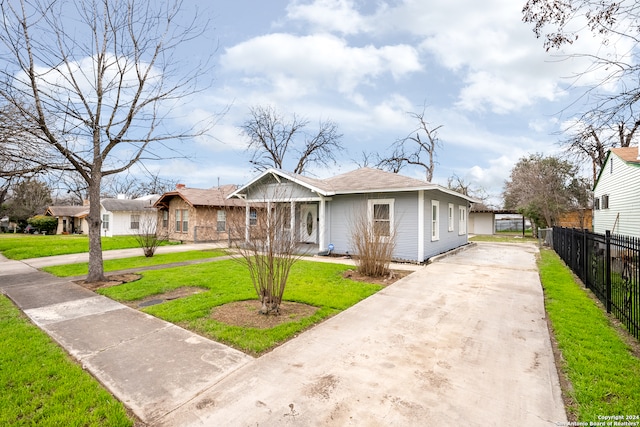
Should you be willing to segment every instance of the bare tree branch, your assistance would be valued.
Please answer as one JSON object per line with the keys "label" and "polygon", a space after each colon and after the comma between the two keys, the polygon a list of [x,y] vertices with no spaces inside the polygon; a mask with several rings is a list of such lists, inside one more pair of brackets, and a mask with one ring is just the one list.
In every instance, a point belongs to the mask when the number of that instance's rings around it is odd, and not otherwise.
{"label": "bare tree branch", "polygon": [[[42,2],[38,0],[18,0],[0,3],[4,18],[0,25],[0,43],[4,44],[6,63],[0,73],[0,98],[17,110],[28,125],[25,129],[32,139],[57,154],[47,166],[76,171],[87,184],[90,203],[89,210],[90,263],[88,281],[98,281],[104,279],[100,233],[100,196],[102,177],[126,170],[141,160],[154,143],[190,139],[207,131],[207,124],[171,130],[162,125],[177,102],[191,96],[199,90],[198,78],[208,72],[206,62],[185,72],[176,62],[176,49],[186,42],[201,35],[206,28],[193,20],[180,26],[181,0],[174,0],[158,3],[129,0],[87,0]],[[74,13],[74,26],[68,27],[69,13]]]}
{"label": "bare tree branch", "polygon": [[[309,124],[308,120],[302,119],[295,114],[288,120],[271,106],[255,106],[250,108],[250,116],[241,127],[242,131],[249,139],[247,150],[251,155],[250,163],[254,165],[256,170],[262,171],[271,167],[285,170],[287,159],[296,156],[291,164],[296,164],[292,172],[300,174],[307,171],[310,165],[322,165],[327,166],[335,161],[335,153],[344,150],[339,140],[343,137],[338,131],[338,125],[331,121],[320,121],[317,133],[307,134],[304,130]],[[305,142],[300,142],[301,138]]]}

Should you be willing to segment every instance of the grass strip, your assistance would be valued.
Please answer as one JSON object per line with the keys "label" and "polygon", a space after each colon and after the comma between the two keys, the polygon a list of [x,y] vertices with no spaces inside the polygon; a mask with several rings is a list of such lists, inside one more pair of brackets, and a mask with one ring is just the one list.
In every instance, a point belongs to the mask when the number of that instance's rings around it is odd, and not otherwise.
{"label": "grass strip", "polygon": [[133,301],[157,295],[184,287],[200,287],[208,291],[147,307],[143,311],[254,355],[262,354],[296,335],[305,329],[353,305],[383,288],[379,285],[354,281],[343,278],[343,273],[353,266],[305,261],[298,261],[292,268],[284,295],[284,300],[302,303],[318,307],[318,311],[310,317],[285,323],[269,329],[263,329],[233,326],[211,319],[211,312],[216,307],[230,302],[257,299],[248,271],[244,266],[233,260],[224,260],[216,262],[144,272],[140,280],[112,287],[100,289],[99,293],[120,301]]}
{"label": "grass strip", "polygon": [[[607,315],[576,281],[570,270],[552,250],[544,249],[540,253],[539,267],[541,280],[545,293],[545,305],[563,360],[561,368],[567,376],[572,385],[572,390],[564,390],[576,404],[566,409],[580,422],[600,422],[602,416],[616,416],[629,417],[640,416],[640,359],[633,355],[632,348],[628,345]],[[640,424],[640,418],[631,421]]]}
{"label": "grass strip", "polygon": [[[89,251],[89,240],[87,235],[41,235],[19,234],[0,234],[0,251],[6,258],[17,260],[87,252]],[[107,250],[137,248],[139,245],[134,236],[114,236],[112,237],[102,237],[102,249]],[[162,244],[170,244],[167,241]]]}
{"label": "grass strip", "polygon": [[133,422],[128,416],[124,406],[100,386],[98,382],[75,363],[43,332],[28,321],[12,303],[4,296],[0,296],[0,341],[3,347],[0,356],[0,425],[5,426],[132,426]]}
{"label": "grass strip", "polygon": [[[149,258],[142,256],[109,260],[103,261],[104,271],[108,272],[174,263],[224,256],[228,254],[223,250],[217,250],[199,250],[161,254],[157,254]],[[83,263],[67,264],[58,266],[44,267],[40,270],[46,271],[59,277],[79,276],[88,274],[88,263]]]}

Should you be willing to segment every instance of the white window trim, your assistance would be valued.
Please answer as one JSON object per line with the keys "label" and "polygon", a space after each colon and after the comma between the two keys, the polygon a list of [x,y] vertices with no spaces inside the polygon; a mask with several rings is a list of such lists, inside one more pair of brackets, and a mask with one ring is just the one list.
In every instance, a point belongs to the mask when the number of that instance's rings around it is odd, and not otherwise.
{"label": "white window trim", "polygon": [[385,204],[389,205],[389,218],[390,226],[389,228],[390,232],[390,236],[394,235],[395,228],[394,211],[395,211],[394,207],[395,199],[368,199],[368,216],[369,226],[373,227],[374,215],[374,205],[379,204]]}
{"label": "white window trim", "polygon": [[448,203],[448,231],[450,232],[454,231],[454,204],[452,203]]}
{"label": "white window trim", "polygon": [[[431,241],[439,241],[440,216],[439,205],[439,201],[435,200],[431,200],[431,228],[432,226],[431,235]],[[435,207],[435,218],[433,212]]]}
{"label": "white window trim", "polygon": [[459,226],[458,233],[459,235],[463,235],[467,233],[467,220],[468,214],[467,207],[462,205],[459,205]]}

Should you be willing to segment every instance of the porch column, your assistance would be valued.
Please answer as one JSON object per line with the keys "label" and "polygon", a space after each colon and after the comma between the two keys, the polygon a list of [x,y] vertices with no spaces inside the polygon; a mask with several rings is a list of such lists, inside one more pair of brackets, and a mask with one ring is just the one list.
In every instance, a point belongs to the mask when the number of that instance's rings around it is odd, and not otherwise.
{"label": "porch column", "polygon": [[248,242],[250,238],[250,207],[248,203],[248,201],[245,206],[245,241]]}
{"label": "porch column", "polygon": [[292,243],[297,241],[297,227],[295,219],[296,218],[295,213],[296,202],[292,201],[290,203],[290,227],[291,239]]}
{"label": "porch column", "polygon": [[318,235],[319,253],[327,249],[325,226],[326,222],[325,213],[326,215],[325,206],[325,198],[319,194],[320,198],[318,217]]}
{"label": "porch column", "polygon": [[425,238],[424,234],[425,230],[425,220],[424,197],[424,190],[419,190],[418,193],[418,262],[424,262],[425,244]]}

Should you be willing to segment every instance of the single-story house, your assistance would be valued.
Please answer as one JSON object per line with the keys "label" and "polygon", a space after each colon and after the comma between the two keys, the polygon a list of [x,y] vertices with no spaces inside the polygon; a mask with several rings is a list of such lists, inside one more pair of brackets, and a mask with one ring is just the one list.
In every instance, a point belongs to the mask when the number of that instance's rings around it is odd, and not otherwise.
{"label": "single-story house", "polygon": [[[100,200],[101,220],[101,235],[108,237],[119,235],[134,235],[139,233],[154,232],[157,218],[156,209],[152,206],[157,199],[157,194],[134,199],[118,198],[106,198]],[[87,217],[89,213],[88,201],[82,206],[49,206],[44,215],[58,217],[58,225],[56,234],[64,234],[71,233],[88,234],[88,226]]]}
{"label": "single-story house", "polygon": [[154,206],[158,209],[158,229],[167,235],[170,240],[178,241],[195,242],[228,240],[233,234],[230,218],[226,217],[236,212],[241,215],[245,215],[245,203],[237,199],[228,199],[229,195],[238,188],[234,185],[226,185],[209,189],[189,188],[182,184],[178,184],[175,190],[163,194],[156,202]]}
{"label": "single-story house", "polygon": [[603,234],[608,230],[616,234],[640,237],[640,147],[624,147],[622,148],[612,148],[608,153],[603,166],[595,182],[594,189],[593,227],[594,232]]}
{"label": "single-story house", "polygon": [[56,217],[58,220],[58,225],[55,234],[88,234],[88,226],[87,217],[89,213],[89,206],[87,205],[80,206],[76,205],[70,206],[49,206],[44,215]]}
{"label": "single-story house", "polygon": [[140,234],[155,233],[157,222],[157,214],[154,204],[159,196],[155,195],[149,195],[137,199],[115,198],[101,199],[101,217],[102,223],[101,228],[103,236],[110,237],[117,235],[133,235]]}
{"label": "single-story house", "polygon": [[[468,216],[470,204],[478,200],[435,184],[393,173],[371,168],[361,168],[353,171],[325,179],[312,178],[275,169],[268,169],[234,192],[229,196],[241,198],[249,205],[256,203],[277,204],[284,205],[291,214],[291,219],[287,225],[300,242],[314,245],[318,253],[326,253],[331,249],[335,254],[356,254],[349,237],[353,222],[364,214],[373,227],[394,231],[396,242],[393,259],[421,263],[432,257],[468,243]],[[251,215],[246,215],[248,229]]]}

